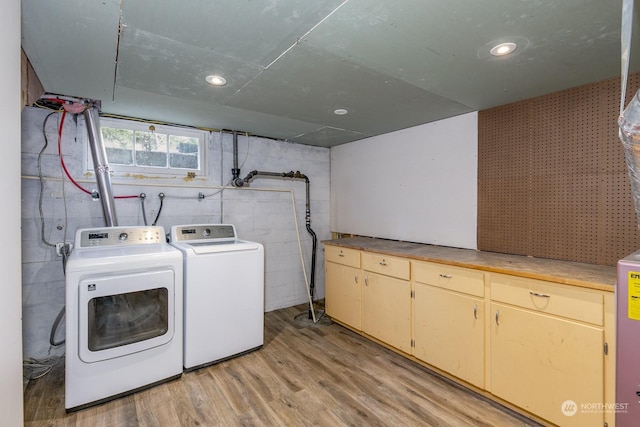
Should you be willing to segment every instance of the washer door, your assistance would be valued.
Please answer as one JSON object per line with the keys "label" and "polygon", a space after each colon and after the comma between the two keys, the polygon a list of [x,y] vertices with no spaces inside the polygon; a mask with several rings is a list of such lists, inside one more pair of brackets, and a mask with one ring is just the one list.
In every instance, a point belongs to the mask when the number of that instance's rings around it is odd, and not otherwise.
{"label": "washer door", "polygon": [[90,363],[118,357],[142,351],[168,343],[173,338],[175,322],[174,315],[174,290],[175,282],[174,271],[170,269],[164,269],[144,272],[82,278],[79,284],[79,356],[82,361]]}

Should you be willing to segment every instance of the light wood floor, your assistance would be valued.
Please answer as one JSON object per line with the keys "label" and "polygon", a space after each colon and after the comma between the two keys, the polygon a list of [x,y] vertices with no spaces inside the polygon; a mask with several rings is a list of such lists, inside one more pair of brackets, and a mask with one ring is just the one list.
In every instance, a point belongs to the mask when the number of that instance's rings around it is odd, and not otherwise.
{"label": "light wood floor", "polygon": [[433,374],[428,370],[336,324],[322,326],[294,323],[294,317],[306,308],[299,306],[265,314],[265,343],[262,349],[240,357],[185,374],[181,378],[123,398],[70,414],[64,412],[64,377],[63,366],[58,367],[45,377],[30,382],[25,391],[25,426],[34,426],[270,426],[537,426],[537,424]]}

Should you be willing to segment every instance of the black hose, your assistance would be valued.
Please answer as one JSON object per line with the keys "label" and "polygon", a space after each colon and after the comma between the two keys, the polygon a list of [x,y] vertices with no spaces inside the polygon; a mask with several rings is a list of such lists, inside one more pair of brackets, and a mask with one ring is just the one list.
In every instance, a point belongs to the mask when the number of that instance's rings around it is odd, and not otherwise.
{"label": "black hose", "polygon": [[152,226],[156,226],[158,220],[160,216],[163,206],[164,193],[159,193],[160,202],[160,206],[158,212],[154,221],[152,224]]}
{"label": "black hose", "polygon": [[50,117],[59,112],[55,111],[48,114],[44,120],[42,127],[42,131],[44,138],[45,142],[38,155],[37,162],[39,178],[40,187],[39,198],[39,210],[41,227],[40,229],[41,239],[44,244],[51,247],[55,247],[56,245],[47,241],[45,237],[45,225],[43,209],[42,204],[43,200],[44,186],[44,180],[42,172],[42,157],[48,145],[48,138],[46,132],[46,125]]}
{"label": "black hose", "polygon": [[64,305],[56,317],[51,330],[50,337],[49,341],[51,345],[55,347],[61,345],[66,342],[64,338],[60,341],[56,342],[55,339],[55,334],[63,317],[65,314],[65,307]]}

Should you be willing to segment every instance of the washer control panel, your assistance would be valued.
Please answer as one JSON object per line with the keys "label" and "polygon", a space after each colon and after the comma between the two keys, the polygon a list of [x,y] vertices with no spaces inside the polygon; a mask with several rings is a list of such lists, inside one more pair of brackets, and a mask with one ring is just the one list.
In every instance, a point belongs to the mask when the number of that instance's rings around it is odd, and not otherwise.
{"label": "washer control panel", "polygon": [[192,241],[203,240],[222,239],[227,240],[236,238],[235,226],[228,224],[200,224],[196,225],[191,225],[173,226],[171,230],[171,241],[175,242],[182,241]]}
{"label": "washer control panel", "polygon": [[117,246],[143,244],[152,244],[165,243],[166,239],[163,227],[155,226],[142,226],[140,227],[108,227],[96,229],[86,229],[78,230],[76,234],[76,247],[96,247]]}

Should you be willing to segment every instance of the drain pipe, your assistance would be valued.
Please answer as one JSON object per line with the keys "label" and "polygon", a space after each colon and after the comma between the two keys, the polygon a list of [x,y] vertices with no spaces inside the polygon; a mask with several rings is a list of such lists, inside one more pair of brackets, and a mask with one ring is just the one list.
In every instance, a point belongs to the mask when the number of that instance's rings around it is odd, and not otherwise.
{"label": "drain pipe", "polygon": [[[311,227],[310,197],[310,180],[306,175],[300,174],[305,181],[306,193],[306,199],[305,220],[306,228],[312,239],[312,256],[311,261],[310,284],[310,291],[312,302],[315,294],[315,280],[317,241],[317,236]],[[313,307],[311,307],[308,314],[308,319],[316,318],[313,312],[312,314]]]}
{"label": "drain pipe", "polygon": [[233,157],[232,180],[232,185],[236,187],[242,187],[246,181],[240,178],[240,169],[238,165],[238,138],[237,131],[233,131]]}
{"label": "drain pipe", "polygon": [[87,127],[89,139],[89,144],[91,151],[98,188],[98,196],[101,200],[106,227],[118,226],[110,176],[110,169],[108,163],[105,147],[100,129],[99,114],[99,107],[95,101],[87,101],[89,103],[83,113]]}
{"label": "drain pipe", "polygon": [[315,323],[315,315],[313,307],[313,300],[315,292],[315,272],[317,245],[317,237],[311,226],[310,199],[310,181],[308,177],[298,171],[294,172],[293,171],[280,173],[253,170],[244,179],[244,183],[248,183],[256,176],[264,176],[280,178],[305,179],[306,194],[306,203],[305,218],[306,228],[312,239],[312,250],[311,267],[309,288],[310,304],[308,315],[308,319],[313,319]]}
{"label": "drain pipe", "polygon": [[312,250],[311,267],[309,289],[309,293],[310,305],[308,313],[308,318],[316,322],[315,314],[313,306],[313,300],[315,292],[315,277],[317,250],[317,237],[311,226],[310,199],[310,181],[308,177],[298,171],[294,172],[293,171],[280,173],[276,172],[269,172],[253,170],[244,179],[240,178],[240,169],[238,165],[238,140],[237,131],[233,131],[233,159],[232,178],[231,182],[234,187],[242,187],[247,184],[256,176],[263,176],[281,178],[304,179],[306,186],[306,205],[305,218],[306,228],[312,239]]}

